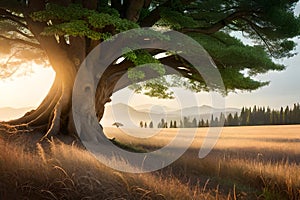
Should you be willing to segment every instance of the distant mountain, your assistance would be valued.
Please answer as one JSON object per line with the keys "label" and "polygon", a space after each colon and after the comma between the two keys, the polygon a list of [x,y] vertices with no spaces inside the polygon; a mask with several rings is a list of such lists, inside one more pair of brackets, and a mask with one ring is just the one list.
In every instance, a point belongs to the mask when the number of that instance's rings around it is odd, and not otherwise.
{"label": "distant mountain", "polygon": [[208,115],[212,114],[216,117],[219,117],[221,113],[222,113],[226,115],[237,113],[241,112],[240,111],[240,109],[234,108],[225,108],[223,109],[219,108],[215,108],[205,105],[199,107],[197,106],[195,106],[181,109],[171,113],[170,114],[183,116],[190,117],[194,117],[199,118],[196,116]]}
{"label": "distant mountain", "polygon": [[136,111],[148,112],[160,114],[161,113],[174,111],[177,110],[163,105],[161,105],[145,104],[143,105],[135,106],[134,109],[138,110]]}
{"label": "distant mountain", "polygon": [[5,107],[4,108],[0,108],[0,121],[5,121],[13,119],[15,119],[22,116],[27,112],[33,109],[32,107],[17,108]]}
{"label": "distant mountain", "polygon": [[113,122],[118,122],[122,123],[125,127],[139,127],[139,122],[142,121],[149,123],[151,121],[153,121],[155,128],[162,118],[168,121],[173,120],[179,121],[185,117],[191,118],[191,119],[195,118],[198,120],[204,119],[205,120],[210,119],[213,111],[214,117],[219,117],[222,112],[226,115],[240,113],[240,109],[234,108],[220,109],[211,107],[206,105],[200,106],[196,106],[180,109],[175,111],[167,107],[159,106],[153,106],[152,109],[149,105],[139,106],[133,108],[125,104],[120,103],[118,104],[110,104],[106,106],[104,116],[101,122],[104,126],[112,126]]}

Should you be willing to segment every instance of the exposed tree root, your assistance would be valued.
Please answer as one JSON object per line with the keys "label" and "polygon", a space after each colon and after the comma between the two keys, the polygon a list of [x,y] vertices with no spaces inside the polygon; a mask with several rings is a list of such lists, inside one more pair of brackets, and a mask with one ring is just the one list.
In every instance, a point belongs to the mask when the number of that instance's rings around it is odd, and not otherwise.
{"label": "exposed tree root", "polygon": [[57,104],[54,109],[53,116],[53,118],[50,124],[50,127],[47,132],[41,139],[42,140],[46,139],[44,138],[48,138],[48,139],[58,134],[60,129],[61,117],[62,108],[61,99]]}

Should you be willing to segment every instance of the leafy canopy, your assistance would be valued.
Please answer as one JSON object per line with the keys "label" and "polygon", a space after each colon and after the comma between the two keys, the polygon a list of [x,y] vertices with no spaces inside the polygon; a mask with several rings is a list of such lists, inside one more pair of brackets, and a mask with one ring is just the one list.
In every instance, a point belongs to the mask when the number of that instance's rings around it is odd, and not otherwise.
{"label": "leafy canopy", "polygon": [[[113,33],[119,33],[136,27],[137,29],[138,25],[130,21],[125,19],[121,19],[117,11],[113,9],[106,9],[101,12],[96,11],[87,9],[78,4],[71,4],[67,7],[60,6],[56,4],[48,4],[45,10],[32,13],[31,16],[33,20],[41,22],[48,22],[52,25],[45,28],[41,35],[51,36],[56,35],[62,36],[66,35],[83,37],[84,36],[93,40],[100,40],[107,39],[112,36]],[[56,20],[61,23],[55,24],[51,23]]]}
{"label": "leafy canopy", "polygon": [[[63,6],[56,4],[52,1],[46,2],[43,10],[28,12],[27,8],[30,1],[4,0],[0,2],[0,36],[1,52],[6,55],[22,56],[16,49],[21,44],[28,47],[23,49],[33,52],[31,48],[39,49],[36,52],[47,50],[38,48],[40,42],[38,38],[30,32],[27,21],[28,17],[36,22],[47,24],[39,35],[50,37],[56,37],[58,42],[65,42],[71,47],[76,44],[70,43],[70,37],[83,38],[87,40],[100,42],[109,38],[118,33],[134,28],[146,26],[154,26],[164,30],[173,29],[186,34],[194,39],[204,47],[212,57],[222,76],[227,92],[239,90],[254,90],[268,84],[254,79],[257,74],[265,73],[271,70],[282,70],[286,68],[273,60],[295,55],[295,43],[292,39],[299,35],[300,25],[299,16],[294,16],[294,9],[297,1],[281,0],[205,0],[201,1],[169,0],[153,0],[146,6],[131,9],[136,13],[135,21],[125,16],[129,13],[130,4],[125,0],[122,6],[114,1],[98,1],[97,9],[86,9],[82,3],[69,3]],[[199,74],[191,73],[186,73],[186,69],[192,72],[193,66],[181,59],[179,55],[169,54],[178,63],[170,66],[185,78],[180,79],[176,78],[161,78],[140,83],[145,77],[143,66],[147,63],[153,63],[150,67],[162,77],[166,71],[162,66],[163,59],[154,57],[160,52],[146,50],[138,50],[125,53],[123,62],[132,62],[128,70],[128,77],[135,82],[132,88],[139,92],[143,92],[148,95],[163,98],[169,98],[173,95],[168,91],[168,87],[179,86],[198,92],[206,89],[206,85]],[[246,45],[241,41],[233,36],[236,31],[241,32],[246,37],[254,41],[252,46]],[[1,66],[1,73],[7,71],[13,63],[11,59]],[[7,73],[4,77],[14,73]],[[166,41],[168,38],[159,38]]]}

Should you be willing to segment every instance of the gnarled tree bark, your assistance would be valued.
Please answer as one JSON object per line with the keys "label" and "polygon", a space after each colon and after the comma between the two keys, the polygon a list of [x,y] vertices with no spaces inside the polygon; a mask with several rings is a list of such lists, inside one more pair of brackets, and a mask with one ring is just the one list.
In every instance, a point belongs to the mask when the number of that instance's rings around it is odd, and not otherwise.
{"label": "gnarled tree bark", "polygon": [[[87,38],[83,37],[69,37],[68,43],[64,37],[52,37],[40,35],[47,25],[47,23],[36,22],[31,19],[30,13],[45,9],[46,3],[44,0],[29,0],[28,7],[24,17],[28,28],[39,43],[39,47],[45,51],[48,56],[49,61],[56,74],[55,80],[49,92],[38,108],[27,113],[22,117],[5,123],[18,129],[37,130],[45,132],[44,138],[49,138],[58,134],[78,136],[73,124],[72,107],[72,92],[75,78],[81,64],[89,53],[99,42],[94,42]],[[95,100],[96,107],[95,108],[98,120],[102,119],[104,112],[105,104],[110,101],[111,96],[115,90],[116,84],[119,80],[126,72],[128,68],[133,66],[133,63],[128,62],[117,68],[112,65],[108,68],[107,72],[100,81],[97,88]],[[121,12],[121,16],[133,21],[137,21],[139,17],[139,13],[142,7],[149,6],[150,1],[135,1],[127,0],[122,5],[117,1],[112,1],[112,6]],[[81,1],[82,5],[87,8],[96,10],[98,6],[99,1],[93,0],[91,1]],[[73,2],[68,0],[59,1],[55,0],[50,0],[49,3],[54,3],[66,6]],[[126,87],[127,82],[121,88]]]}
{"label": "gnarled tree bark", "polygon": [[[78,136],[76,131],[72,114],[72,94],[74,82],[78,71],[81,64],[87,56],[99,42],[92,41],[85,37],[69,37],[69,41],[66,41],[64,37],[52,37],[40,35],[47,26],[47,23],[36,22],[31,19],[30,13],[45,9],[45,2],[42,0],[30,0],[28,5],[29,9],[25,14],[25,20],[29,29],[39,43],[39,47],[45,51],[52,67],[56,74],[56,77],[48,94],[38,108],[27,113],[21,118],[7,122],[7,123],[15,128],[28,131],[37,129],[41,132],[45,133],[42,139],[58,135],[58,134],[77,137]],[[112,63],[107,67],[98,84],[95,96],[95,109],[98,122],[102,119],[106,103],[111,101],[111,97],[114,92],[124,88],[132,83],[128,77],[123,78],[129,68],[135,66],[133,62],[127,60],[117,64]],[[119,1],[112,1],[112,5],[126,18],[136,22],[139,18],[140,10],[144,7],[149,6],[150,0],[141,1],[127,0],[121,6]],[[161,59],[161,63],[166,64],[172,64],[172,67],[184,76],[189,77],[189,74],[177,67],[182,66],[186,64],[172,56],[170,57]],[[92,9],[97,9],[97,1],[84,1],[83,6]],[[65,6],[72,2],[67,0],[61,1],[52,0],[47,2],[56,3]],[[144,80],[155,78],[152,73],[145,72],[146,76]],[[152,50],[148,52],[154,56],[162,50]],[[107,66],[98,66],[102,68]],[[168,71],[165,73],[174,73]],[[102,135],[102,138],[106,136]]]}

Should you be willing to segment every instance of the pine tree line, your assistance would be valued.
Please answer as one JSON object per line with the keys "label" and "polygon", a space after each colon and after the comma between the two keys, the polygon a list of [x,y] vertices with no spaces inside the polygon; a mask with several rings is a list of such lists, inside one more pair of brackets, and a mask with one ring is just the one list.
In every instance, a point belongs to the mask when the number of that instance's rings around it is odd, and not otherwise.
{"label": "pine tree line", "polygon": [[[285,108],[282,107],[278,110],[262,107],[255,106],[252,108],[243,107],[240,113],[230,114],[226,116],[222,113],[217,117],[212,116],[210,120],[206,120],[202,119],[197,121],[196,117],[191,120],[191,119],[185,116],[179,123],[175,120],[167,121],[163,119],[158,123],[157,128],[190,128],[216,126],[222,126],[224,121],[224,126],[244,126],[267,125],[281,125],[296,124],[300,124],[300,104],[298,103],[293,105],[293,109],[288,106]],[[151,121],[148,127],[146,122],[140,121],[140,128],[154,128],[153,122]]]}
{"label": "pine tree line", "polygon": [[[286,108],[281,107],[280,110],[271,110],[268,106],[267,108],[254,106],[253,109],[249,108],[242,108],[239,118],[238,125],[246,126],[249,125],[274,125],[295,124],[300,124],[300,104],[298,103],[293,105],[293,108],[289,108],[289,106],[286,106]],[[231,121],[228,121],[229,126],[231,123],[232,125]],[[229,120],[228,118],[229,116],[228,115],[227,120]]]}

